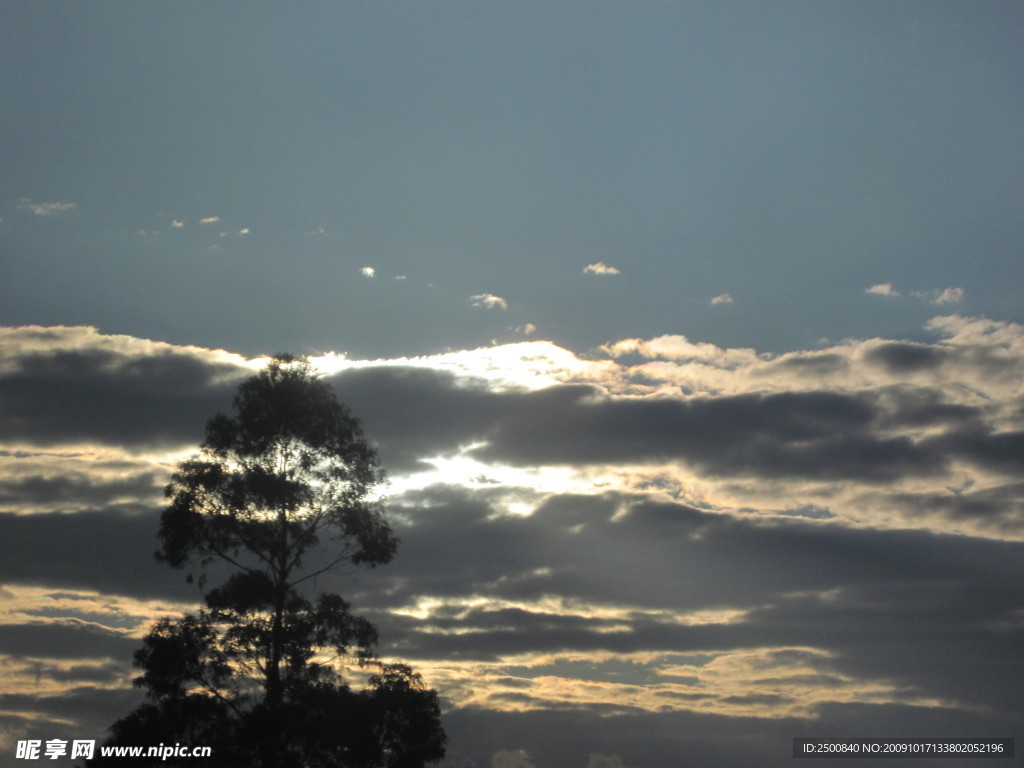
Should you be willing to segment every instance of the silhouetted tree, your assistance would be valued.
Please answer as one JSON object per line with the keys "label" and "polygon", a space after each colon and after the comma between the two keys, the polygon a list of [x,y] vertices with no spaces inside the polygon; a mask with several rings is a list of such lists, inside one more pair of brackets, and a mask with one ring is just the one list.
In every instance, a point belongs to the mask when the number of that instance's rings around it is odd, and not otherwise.
{"label": "silhouetted tree", "polygon": [[[261,768],[417,768],[444,756],[445,742],[436,693],[423,687],[420,677],[405,665],[379,663],[373,653],[377,630],[371,623],[350,613],[349,605],[337,594],[312,594],[316,578],[347,565],[387,564],[398,544],[373,493],[384,477],[374,450],[365,441],[359,424],[304,359],[281,355],[239,387],[233,417],[219,414],[210,420],[199,454],[181,463],[166,490],[169,503],[161,518],[159,560],[179,569],[190,565],[204,590],[215,572],[227,577],[205,593],[205,608],[181,618],[158,621],[134,657],[141,674],[134,683],[146,691],[146,702],[111,727],[107,745],[211,746],[212,758],[151,759],[152,765],[225,765]],[[357,663],[368,677],[365,687],[353,689],[341,672],[345,662]],[[99,754],[89,765],[103,764]]]}

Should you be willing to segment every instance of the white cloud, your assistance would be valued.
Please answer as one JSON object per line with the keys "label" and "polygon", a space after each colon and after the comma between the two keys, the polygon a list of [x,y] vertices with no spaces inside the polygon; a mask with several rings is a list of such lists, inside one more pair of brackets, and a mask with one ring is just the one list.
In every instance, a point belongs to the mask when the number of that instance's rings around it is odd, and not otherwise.
{"label": "white cloud", "polygon": [[246,227],[239,230],[238,234],[241,235],[246,235],[250,234],[250,229]]}
{"label": "white cloud", "polygon": [[964,297],[964,288],[948,287],[940,292],[936,291],[936,295],[931,300],[931,304],[941,305],[962,302]]}
{"label": "white cloud", "polygon": [[200,224],[208,224],[215,223],[220,221],[220,216],[211,216],[209,217],[205,217],[200,219]]}
{"label": "white cloud", "polygon": [[600,349],[613,357],[619,357],[631,354],[637,354],[644,358],[689,363],[697,362],[711,365],[715,367],[730,369],[757,363],[760,358],[755,349],[745,348],[734,348],[724,349],[707,342],[692,343],[684,335],[665,335],[650,339],[627,339],[604,345]]}
{"label": "white cloud", "polygon": [[404,281],[407,279],[405,275],[398,275],[393,278],[397,281]]}
{"label": "white cloud", "polygon": [[515,328],[515,331],[524,335],[532,335],[537,331],[537,327],[532,323],[528,322]]}
{"label": "white cloud", "polygon": [[899,291],[894,289],[892,283],[883,283],[874,285],[866,289],[864,293],[896,297],[901,295]]}
{"label": "white cloud", "polygon": [[621,274],[619,269],[608,265],[603,262],[597,262],[588,265],[582,270],[584,274],[609,275],[617,275]]}
{"label": "white cloud", "polygon": [[59,214],[77,207],[77,203],[48,202],[38,203],[34,203],[27,198],[21,198],[18,205],[18,209],[31,211],[35,215],[47,216]]}
{"label": "white cloud", "polygon": [[712,298],[710,303],[713,305],[722,304],[730,304],[734,302],[733,297],[728,293],[724,293],[719,295]]}
{"label": "white cloud", "polygon": [[172,220],[172,227],[177,228],[182,228],[186,225],[185,224],[183,220],[178,220],[174,219],[176,220]]}
{"label": "white cloud", "polygon": [[18,327],[0,327],[0,375],[18,368],[17,358],[22,356],[63,354],[76,355],[99,351],[108,356],[131,358],[162,357],[166,358],[181,355],[200,359],[209,364],[243,367],[260,367],[240,355],[220,349],[211,349],[189,345],[178,345],[129,336],[102,333],[94,326],[22,326]]}
{"label": "white cloud", "polygon": [[479,294],[471,297],[470,300],[472,306],[488,309],[493,309],[508,310],[508,304],[504,298],[490,294]]}
{"label": "white cloud", "polygon": [[914,291],[911,295],[917,298],[923,299],[934,305],[942,305],[962,302],[964,297],[964,288],[949,287],[942,290],[937,289],[933,289],[929,291]]}
{"label": "white cloud", "polygon": [[[943,305],[963,302],[965,289],[956,287],[948,287],[944,289],[934,289],[926,291],[912,291],[909,295],[919,299],[925,300],[934,305]],[[866,289],[864,293],[894,297],[899,297],[903,294],[894,287],[892,283],[883,283],[874,285]]]}
{"label": "white cloud", "polygon": [[360,273],[367,278],[374,278],[376,273],[374,268],[369,266],[365,266],[360,269]]}

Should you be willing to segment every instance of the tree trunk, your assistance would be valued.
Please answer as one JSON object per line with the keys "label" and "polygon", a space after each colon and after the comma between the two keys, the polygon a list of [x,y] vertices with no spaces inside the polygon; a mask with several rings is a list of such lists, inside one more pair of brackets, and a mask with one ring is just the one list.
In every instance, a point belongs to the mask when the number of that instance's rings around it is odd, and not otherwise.
{"label": "tree trunk", "polygon": [[275,565],[273,569],[274,587],[274,601],[265,688],[265,704],[268,728],[263,735],[263,750],[264,768],[279,768],[279,748],[281,735],[277,731],[279,713],[283,697],[283,683],[281,677],[281,664],[283,656],[284,630],[283,624],[287,591],[287,566],[288,552],[286,511],[282,509],[278,514],[278,549]]}

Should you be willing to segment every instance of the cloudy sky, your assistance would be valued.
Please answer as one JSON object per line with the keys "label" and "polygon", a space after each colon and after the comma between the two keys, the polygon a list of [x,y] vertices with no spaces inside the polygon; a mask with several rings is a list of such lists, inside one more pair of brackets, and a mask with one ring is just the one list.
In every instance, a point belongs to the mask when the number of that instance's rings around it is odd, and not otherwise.
{"label": "cloudy sky", "polygon": [[451,768],[659,768],[663,766],[790,766],[794,736],[1013,736],[1024,714],[1024,284],[1023,5],[1004,1],[570,3],[75,3],[46,1],[0,5],[0,767],[13,766],[17,739],[94,738],[137,703],[129,660],[150,620],[188,610],[198,592],[150,557],[167,473],[203,438],[203,426],[268,353],[310,354],[376,444],[390,476],[390,517],[403,542],[394,564],[330,584],[380,625],[384,654],[411,662],[443,696]]}

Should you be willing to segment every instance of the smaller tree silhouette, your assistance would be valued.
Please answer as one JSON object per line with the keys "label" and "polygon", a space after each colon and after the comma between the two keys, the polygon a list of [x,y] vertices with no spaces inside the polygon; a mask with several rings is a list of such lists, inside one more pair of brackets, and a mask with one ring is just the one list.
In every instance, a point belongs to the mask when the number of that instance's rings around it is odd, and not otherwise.
{"label": "smaller tree silhouette", "polygon": [[[419,768],[444,756],[446,742],[435,691],[425,689],[419,676],[405,664],[383,664],[375,658],[376,628],[353,613],[340,595],[313,591],[317,577],[349,565],[383,565],[393,557],[398,543],[372,494],[384,477],[373,449],[365,441],[360,426],[304,358],[280,355],[238,389],[233,417],[219,414],[210,420],[199,454],[181,463],[166,490],[169,503],[160,520],[158,559],[176,568],[191,567],[203,589],[214,574],[227,578],[204,594],[205,607],[194,614],[158,621],[135,656],[136,685],[146,690],[146,702],[112,726],[105,746],[210,746],[212,757],[136,758],[132,765],[215,765],[266,768]],[[367,682],[354,690],[342,673],[346,663],[358,663]],[[105,765],[99,755],[89,765]]]}

